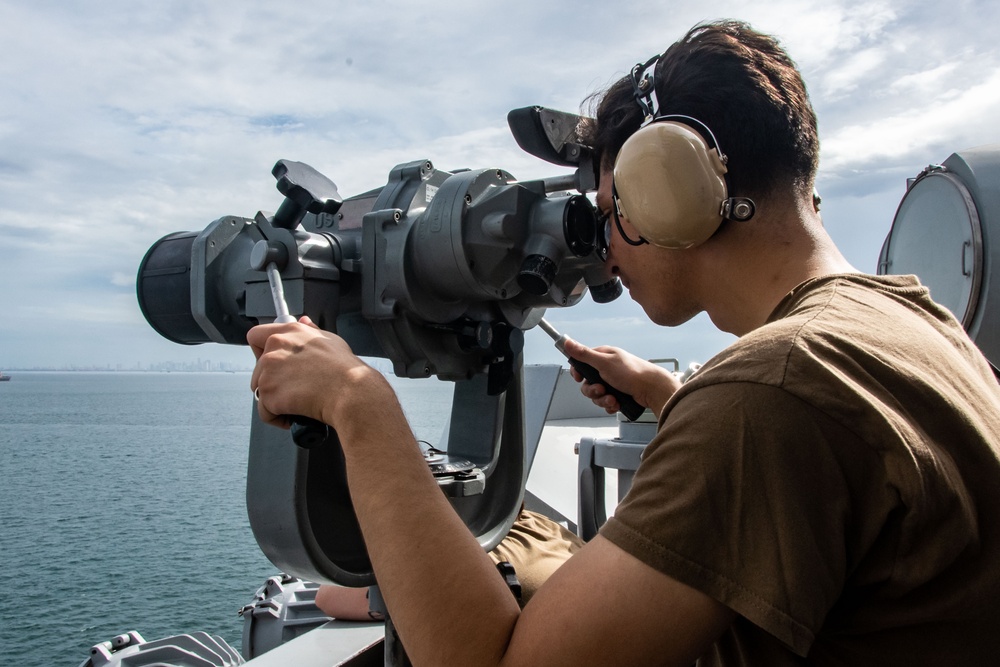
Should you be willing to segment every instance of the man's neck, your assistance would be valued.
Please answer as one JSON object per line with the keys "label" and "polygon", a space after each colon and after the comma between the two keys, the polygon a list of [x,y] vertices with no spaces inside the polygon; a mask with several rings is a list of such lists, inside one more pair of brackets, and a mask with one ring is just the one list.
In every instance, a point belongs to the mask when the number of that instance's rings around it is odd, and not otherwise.
{"label": "man's neck", "polygon": [[733,229],[707,255],[705,268],[719,278],[707,283],[712,286],[706,309],[716,326],[723,330],[740,336],[763,325],[781,300],[798,285],[810,279],[832,274],[857,272],[847,261],[836,247],[824,228],[818,215],[810,206],[807,210],[796,204],[772,212],[771,216],[741,224],[760,225],[758,229]]}

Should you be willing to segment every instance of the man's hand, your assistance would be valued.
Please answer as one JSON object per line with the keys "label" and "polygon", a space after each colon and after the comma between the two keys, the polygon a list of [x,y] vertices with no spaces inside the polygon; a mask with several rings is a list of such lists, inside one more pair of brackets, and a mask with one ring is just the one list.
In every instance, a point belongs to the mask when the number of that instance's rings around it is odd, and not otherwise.
{"label": "man's hand", "polygon": [[[667,401],[681,385],[680,380],[664,368],[635,356],[618,348],[606,346],[590,348],[568,338],[565,341],[565,352],[570,356],[591,365],[598,370],[605,381],[617,389],[633,396],[637,402],[649,408],[658,416]],[[576,371],[572,370],[573,378],[582,383],[581,392],[610,414],[617,412],[621,407],[616,398],[607,392],[602,385],[593,385],[585,381]]]}
{"label": "man's hand", "polygon": [[288,428],[291,424],[289,414],[313,418],[335,427],[340,414],[351,409],[347,405],[379,405],[380,399],[395,402],[394,393],[382,375],[354,355],[345,341],[337,335],[318,329],[306,316],[296,323],[258,325],[248,332],[247,339],[257,360],[251,379],[251,389],[257,392],[259,414],[263,422]]}

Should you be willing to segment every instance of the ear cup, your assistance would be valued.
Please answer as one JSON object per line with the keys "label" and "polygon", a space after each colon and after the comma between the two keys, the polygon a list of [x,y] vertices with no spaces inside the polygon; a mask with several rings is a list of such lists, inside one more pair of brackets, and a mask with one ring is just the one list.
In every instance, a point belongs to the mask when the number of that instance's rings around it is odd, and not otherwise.
{"label": "ear cup", "polygon": [[724,176],[727,170],[717,149],[710,147],[699,132],[681,122],[663,120],[650,123],[631,136],[621,149],[614,166],[614,180],[619,210],[650,244],[663,247],[681,249],[698,245],[713,235],[722,222],[722,206],[728,195]]}

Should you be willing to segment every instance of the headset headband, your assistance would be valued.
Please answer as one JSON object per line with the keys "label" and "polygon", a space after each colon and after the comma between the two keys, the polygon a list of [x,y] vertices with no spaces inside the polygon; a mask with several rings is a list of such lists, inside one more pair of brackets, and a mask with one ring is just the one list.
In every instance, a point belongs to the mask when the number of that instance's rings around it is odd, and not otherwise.
{"label": "headset headband", "polygon": [[712,130],[703,122],[693,117],[682,114],[668,114],[660,115],[660,106],[655,88],[655,67],[662,55],[657,54],[645,62],[636,64],[631,70],[631,77],[634,97],[644,116],[641,128],[651,123],[666,120],[678,120],[693,127],[703,135],[710,148],[716,148],[724,164],[728,162],[728,158],[722,151]]}
{"label": "headset headband", "polygon": [[643,126],[654,120],[658,114],[659,104],[655,92],[655,66],[662,54],[657,54],[644,63],[638,63],[631,69],[631,76],[633,91],[636,101],[643,113],[644,117]]}

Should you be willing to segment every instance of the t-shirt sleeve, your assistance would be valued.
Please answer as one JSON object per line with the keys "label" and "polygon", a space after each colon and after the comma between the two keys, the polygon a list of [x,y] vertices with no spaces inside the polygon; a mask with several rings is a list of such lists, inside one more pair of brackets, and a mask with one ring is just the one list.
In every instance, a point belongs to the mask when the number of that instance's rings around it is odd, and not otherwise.
{"label": "t-shirt sleeve", "polygon": [[831,606],[836,600],[847,576],[846,538],[851,512],[849,473],[844,472],[844,456],[858,457],[849,466],[877,465],[877,459],[844,427],[780,388],[744,381],[699,387],[673,404],[653,442],[647,448],[628,494],[600,534],[654,568],[713,597],[804,656]]}

